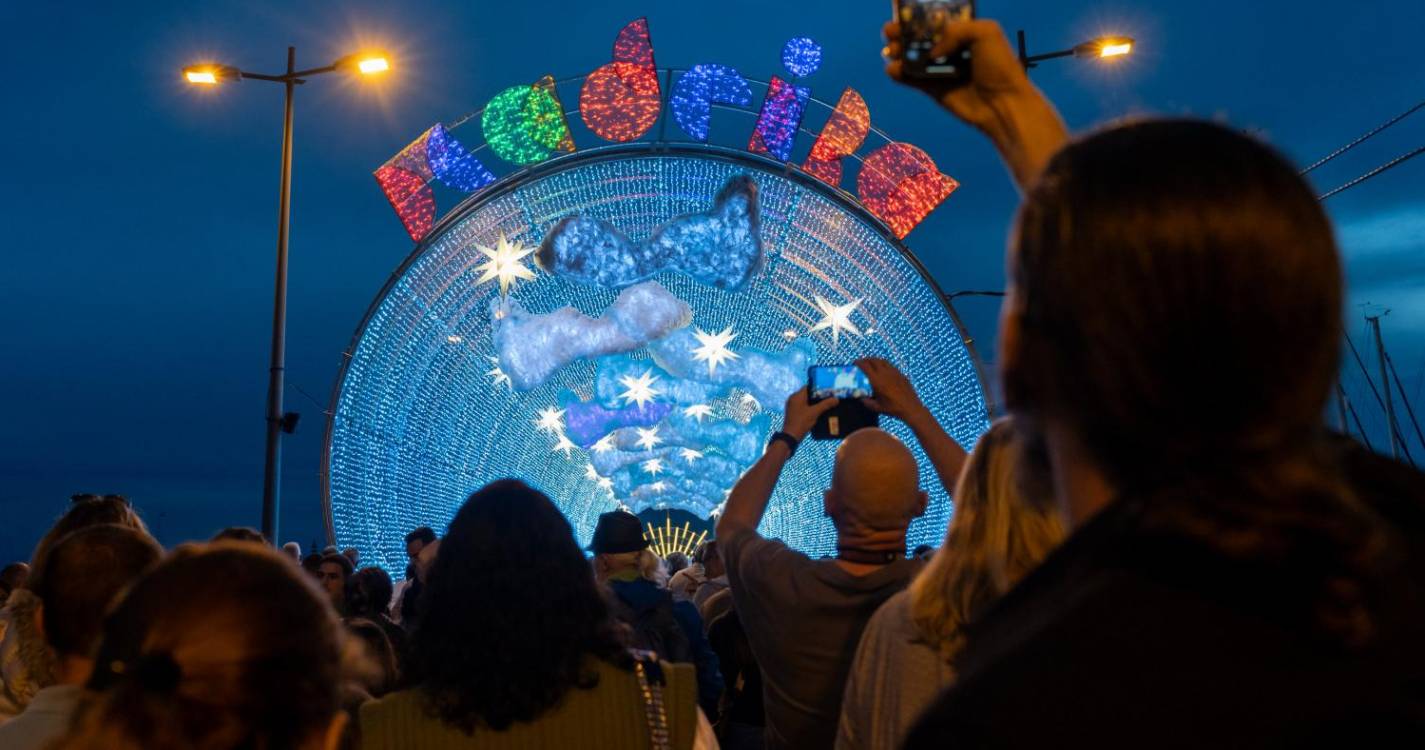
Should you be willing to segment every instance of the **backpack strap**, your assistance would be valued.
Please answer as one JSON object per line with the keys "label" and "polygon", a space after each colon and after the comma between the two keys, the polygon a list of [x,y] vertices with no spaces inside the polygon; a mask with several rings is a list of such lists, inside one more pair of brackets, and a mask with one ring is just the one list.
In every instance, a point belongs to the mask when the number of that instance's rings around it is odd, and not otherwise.
{"label": "backpack strap", "polygon": [[638,680],[648,725],[651,750],[670,750],[670,735],[663,691],[666,681],[662,666],[651,652],[631,650],[635,659],[634,668]]}

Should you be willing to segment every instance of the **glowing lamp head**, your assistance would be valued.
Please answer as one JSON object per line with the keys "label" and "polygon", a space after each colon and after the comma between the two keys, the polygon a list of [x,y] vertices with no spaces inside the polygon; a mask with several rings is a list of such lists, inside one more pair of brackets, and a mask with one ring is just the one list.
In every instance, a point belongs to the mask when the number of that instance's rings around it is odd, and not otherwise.
{"label": "glowing lamp head", "polygon": [[189,66],[183,69],[184,78],[188,83],[198,85],[215,85],[224,81],[237,79],[239,75],[236,70],[227,66],[208,64]]}
{"label": "glowing lamp head", "polygon": [[365,75],[375,74],[385,72],[389,70],[390,66],[388,58],[383,55],[381,56],[369,56],[360,58],[357,62],[357,68],[359,72]]}
{"label": "glowing lamp head", "polygon": [[1102,59],[1122,57],[1129,55],[1134,50],[1135,40],[1127,37],[1103,37],[1086,43],[1075,49],[1079,57],[1093,57]]}

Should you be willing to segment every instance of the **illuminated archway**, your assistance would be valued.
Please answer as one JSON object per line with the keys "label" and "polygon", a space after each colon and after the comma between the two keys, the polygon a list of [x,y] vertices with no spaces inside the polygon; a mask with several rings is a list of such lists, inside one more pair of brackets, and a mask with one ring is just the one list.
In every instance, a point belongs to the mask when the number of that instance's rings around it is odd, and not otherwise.
{"label": "illuminated archway", "polygon": [[[764,262],[740,289],[726,292],[669,269],[652,279],[692,310],[690,330],[733,331],[732,353],[759,352],[788,364],[845,362],[863,355],[885,356],[907,372],[934,413],[961,444],[969,446],[988,424],[976,359],[941,291],[890,231],[842,192],[768,158],[721,147],[640,143],[585,150],[538,164],[471,197],[437,225],[391,278],[362,321],[339,376],[328,425],[324,480],[329,526],[337,542],[394,571],[405,565],[403,534],[421,524],[441,529],[469,493],[493,478],[520,477],[549,494],[569,518],[582,544],[587,542],[599,513],[619,507],[684,507],[703,516],[751,459],[780,420],[781,403],[759,403],[755,383],[714,385],[692,428],[686,400],[671,394],[677,377],[658,365],[645,345],[628,352],[577,358],[528,391],[513,391],[500,365],[491,326],[502,313],[499,282],[478,283],[500,237],[533,249],[560,219],[575,213],[604,220],[636,242],[676,216],[708,210],[726,181],[743,174],[757,184]],[[583,404],[627,405],[598,392],[599,367],[641,370],[666,385],[653,401],[666,403],[662,418],[637,424],[680,437],[598,457],[589,442],[567,439],[559,415],[538,423],[541,411]],[[761,530],[813,555],[832,551],[835,533],[822,512],[821,493],[830,474],[831,447],[807,445],[788,466]],[[611,307],[620,292],[533,268],[533,280],[515,279],[508,299],[536,316],[568,305],[595,319]],[[911,527],[910,543],[939,542],[950,512],[949,499],[907,429],[889,422],[886,426],[913,446],[932,500],[926,515]],[[825,316],[817,298],[831,306],[855,305],[848,320],[858,331],[816,326]]]}

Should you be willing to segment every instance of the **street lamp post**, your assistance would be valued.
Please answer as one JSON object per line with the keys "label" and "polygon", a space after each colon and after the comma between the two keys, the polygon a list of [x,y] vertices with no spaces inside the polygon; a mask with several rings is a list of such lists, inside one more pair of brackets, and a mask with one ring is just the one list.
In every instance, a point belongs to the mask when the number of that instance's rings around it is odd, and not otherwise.
{"label": "street lamp post", "polygon": [[1021,29],[1017,34],[1019,59],[1026,70],[1036,67],[1039,62],[1059,58],[1072,56],[1077,57],[1110,58],[1125,56],[1133,51],[1135,40],[1129,37],[1102,37],[1085,42],[1071,48],[1032,56],[1027,54],[1025,32]]}
{"label": "street lamp post", "polygon": [[295,67],[295,47],[288,47],[286,72],[279,75],[251,73],[231,66],[210,64],[189,66],[183,70],[186,81],[196,85],[215,85],[222,82],[250,79],[282,83],[285,89],[285,103],[280,175],[277,254],[270,362],[266,408],[266,439],[261,530],[270,543],[278,544],[278,517],[280,499],[281,434],[295,429],[296,415],[287,416],[283,411],[288,255],[294,95],[295,87],[313,76],[348,69],[366,75],[384,72],[390,68],[388,57],[378,54],[348,55],[327,66],[299,71]]}

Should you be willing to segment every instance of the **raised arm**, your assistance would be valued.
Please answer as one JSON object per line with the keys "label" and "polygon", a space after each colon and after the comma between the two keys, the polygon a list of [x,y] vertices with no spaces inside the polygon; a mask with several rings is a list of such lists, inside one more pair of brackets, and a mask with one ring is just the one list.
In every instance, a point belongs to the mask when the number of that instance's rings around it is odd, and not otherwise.
{"label": "raised arm", "polygon": [[921,400],[904,374],[888,361],[876,358],[867,358],[855,362],[869,378],[875,398],[867,400],[868,405],[877,412],[897,418],[909,426],[934,467],[942,485],[948,494],[953,492],[967,457],[965,450],[946,433]]}
{"label": "raised arm", "polygon": [[1051,157],[1067,140],[1067,131],[1055,108],[1031,82],[999,25],[991,20],[973,20],[946,24],[940,28],[940,39],[930,55],[942,56],[968,45],[973,59],[971,81],[955,88],[935,79],[914,79],[903,76],[899,25],[894,21],[885,25],[887,73],[894,79],[925,92],[960,119],[984,132],[998,149],[1018,186],[1023,190],[1036,178]]}
{"label": "raised arm", "polygon": [[[781,440],[775,440],[769,444],[763,456],[741,477],[732,490],[716,528],[717,539],[725,541],[738,534],[753,531],[759,525],[783,468],[793,454],[792,446]],[[808,404],[807,390],[803,388],[790,396],[786,404],[782,431],[799,443],[804,440],[820,416],[838,404],[837,399],[827,399],[814,404]]]}

